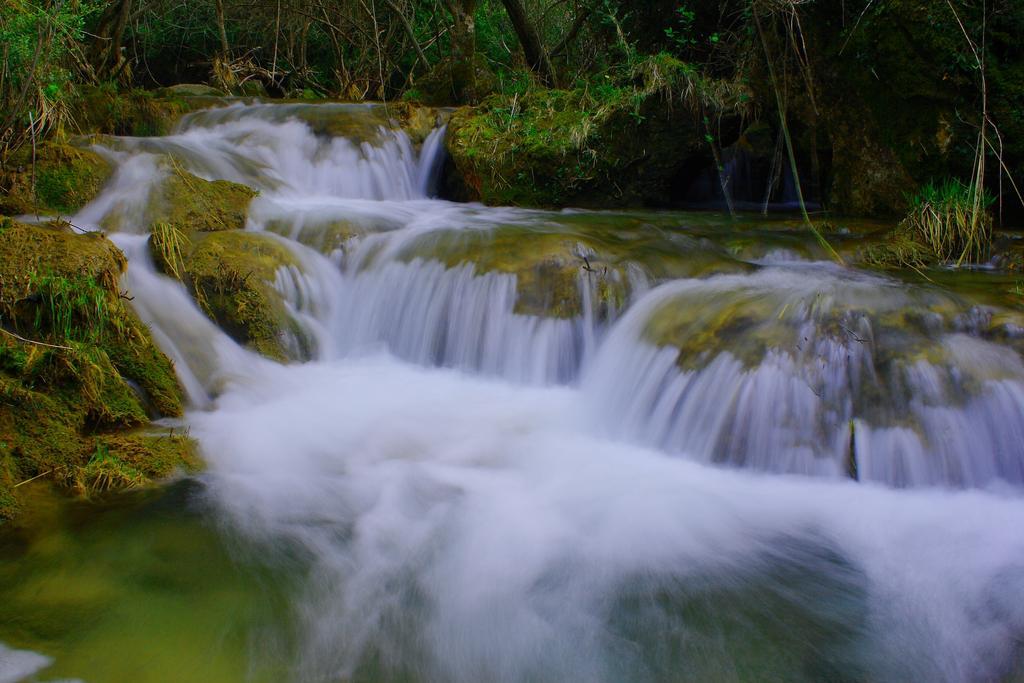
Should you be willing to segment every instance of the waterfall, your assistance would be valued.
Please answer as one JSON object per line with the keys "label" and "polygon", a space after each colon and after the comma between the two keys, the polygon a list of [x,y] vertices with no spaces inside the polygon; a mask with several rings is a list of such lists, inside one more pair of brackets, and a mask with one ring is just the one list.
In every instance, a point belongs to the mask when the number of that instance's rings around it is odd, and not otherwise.
{"label": "waterfall", "polygon": [[[462,205],[431,199],[444,149],[441,126],[419,145],[389,124],[382,106],[237,105],[190,115],[171,137],[115,140],[103,151],[119,165],[108,190],[76,219],[87,226],[117,225],[113,238],[130,259],[126,281],[137,311],[176,366],[192,406],[187,419],[209,465],[203,479],[217,515],[277,562],[304,562],[302,587],[294,597],[297,680],[573,681],[748,680],[873,680],[989,681],[1016,670],[1024,629],[1024,407],[1024,373],[1018,333],[988,309],[936,288],[905,285],[888,277],[789,259],[726,266],[706,274],[670,278],[630,251],[664,238],[656,228],[629,227],[607,242],[624,255],[600,265],[582,215]],[[163,155],[201,177],[245,183],[259,190],[245,228],[286,246],[296,259],[272,283],[314,351],[281,365],[243,348],[207,319],[182,284],[156,272],[148,252],[142,203],[160,178]],[[447,235],[499,235],[512,228],[547,239],[553,256],[524,238],[501,243],[537,261],[520,270],[450,246]],[[523,307],[523,287],[555,278],[565,292],[549,314]],[[691,253],[664,252],[672,259],[702,258],[697,241]]]}

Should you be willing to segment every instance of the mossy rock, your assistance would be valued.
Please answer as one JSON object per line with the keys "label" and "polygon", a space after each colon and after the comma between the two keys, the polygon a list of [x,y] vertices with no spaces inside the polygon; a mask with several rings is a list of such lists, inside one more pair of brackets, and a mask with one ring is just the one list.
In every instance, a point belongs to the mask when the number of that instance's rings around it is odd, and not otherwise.
{"label": "mossy rock", "polygon": [[829,194],[830,205],[840,213],[858,216],[895,216],[906,210],[908,199],[917,187],[917,183],[891,148],[881,143],[872,128],[861,120],[840,122],[832,129],[833,149],[832,170]]}
{"label": "mossy rock", "polygon": [[81,86],[70,104],[71,116],[81,134],[91,133],[145,137],[163,136],[173,132],[178,122],[185,114],[212,106],[220,102],[218,98],[187,96],[176,93],[167,93],[163,96],[153,92],[138,90],[120,92],[114,86],[105,85],[101,86]]}
{"label": "mossy rock", "polygon": [[[40,475],[76,489],[80,469],[87,466],[97,438],[115,439],[119,433],[144,427],[153,416],[181,416],[183,398],[171,362],[158,348],[119,292],[118,280],[126,265],[123,254],[107,238],[95,233],[78,235],[59,225],[25,225],[4,218],[0,223],[0,500],[9,517],[12,485]],[[151,448],[155,464],[139,470],[149,476],[168,456]]]}
{"label": "mossy rock", "polygon": [[878,238],[860,250],[856,255],[856,260],[863,265],[884,270],[896,270],[909,268],[918,269],[933,266],[941,260],[931,247],[900,226]]}
{"label": "mossy rock", "polygon": [[34,157],[30,147],[22,147],[7,163],[6,168],[0,171],[0,213],[10,215],[37,213],[49,215],[72,215],[97,196],[111,175],[112,169],[105,159],[91,150],[78,148],[62,142],[52,141],[37,145]]}
{"label": "mossy rock", "polygon": [[636,82],[567,91],[535,89],[523,95],[495,95],[484,100],[478,107],[461,109],[452,114],[446,143],[452,161],[446,193],[453,198],[478,201],[494,205],[557,207],[568,205],[590,207],[664,205],[677,196],[712,158],[698,113],[704,105],[734,112],[745,107],[745,93],[699,78],[685,64],[673,61],[637,70]]}
{"label": "mossy rock", "polygon": [[382,228],[389,229],[394,227],[391,223],[381,226],[378,220],[361,217],[357,219],[332,219],[324,222],[313,219],[300,221],[301,225],[297,229],[294,221],[285,220],[281,221],[271,220],[265,223],[266,230],[286,237],[328,256],[339,250],[345,250],[350,243],[362,236]]}
{"label": "mossy rock", "polygon": [[177,84],[161,89],[157,94],[164,97],[224,97],[225,93],[211,86],[203,84]]}
{"label": "mossy rock", "polygon": [[[118,281],[127,263],[115,245],[99,233],[75,234],[59,226],[36,226],[9,221],[0,224],[0,326],[27,339],[50,343],[59,348],[38,347],[60,352],[68,378],[83,385],[104,406],[83,401],[83,410],[93,411],[99,424],[124,424],[118,416],[134,416],[126,422],[136,422],[150,413],[174,417],[182,414],[182,394],[169,359],[156,347],[146,327],[140,322],[121,295]],[[61,386],[61,377],[54,376],[55,386]],[[31,371],[38,376],[41,365]],[[56,364],[51,371],[62,372]]]}
{"label": "mossy rock", "polygon": [[414,144],[420,144],[441,124],[448,121],[449,115],[434,107],[422,106],[408,102],[395,102],[388,105],[391,127],[403,130]]}
{"label": "mossy rock", "polygon": [[196,231],[240,230],[245,228],[249,206],[257,192],[247,186],[224,180],[207,181],[186,171],[174,163],[160,187],[151,197],[150,216],[151,223],[163,223],[187,234]]}
{"label": "mossy rock", "polygon": [[75,471],[75,486],[83,495],[95,495],[110,491],[138,488],[168,477],[178,471],[192,472],[201,468],[195,442],[183,434],[175,434],[173,430],[160,433],[148,431],[101,435],[93,440],[94,448],[87,462]]}
{"label": "mossy rock", "polygon": [[278,269],[298,266],[292,253],[273,236],[254,232],[226,231],[198,234],[184,256],[183,275],[199,305],[219,327],[237,341],[268,357],[283,361],[289,359],[290,340],[303,340],[303,335],[287,312],[283,299],[274,286]]}
{"label": "mossy rock", "polygon": [[0,482],[0,524],[15,518],[21,512],[21,507],[10,486]]}
{"label": "mossy rock", "polygon": [[770,348],[793,348],[797,346],[797,331],[794,325],[780,316],[778,302],[766,298],[752,297],[736,297],[731,293],[720,293],[715,295],[701,297],[701,305],[695,305],[692,297],[682,296],[665,303],[651,316],[644,330],[644,339],[655,346],[669,346],[679,349],[678,364],[683,369],[701,368],[710,358],[727,349],[749,368],[758,365]]}
{"label": "mossy rock", "polygon": [[408,247],[404,254],[405,259],[420,258],[439,261],[449,268],[472,262],[477,273],[494,272],[515,275],[517,290],[515,312],[520,314],[564,318],[576,317],[583,312],[580,284],[591,284],[600,316],[611,307],[620,309],[628,298],[629,290],[624,263],[607,253],[599,251],[585,237],[555,232],[539,232],[519,227],[504,227],[490,231],[471,231],[435,234]]}
{"label": "mossy rock", "polygon": [[99,233],[75,234],[67,224],[29,225],[0,217],[0,315],[10,320],[18,303],[29,297],[45,277],[50,275],[72,279],[82,279],[94,282],[105,291],[117,293],[117,281],[127,265],[124,256],[116,246]]}

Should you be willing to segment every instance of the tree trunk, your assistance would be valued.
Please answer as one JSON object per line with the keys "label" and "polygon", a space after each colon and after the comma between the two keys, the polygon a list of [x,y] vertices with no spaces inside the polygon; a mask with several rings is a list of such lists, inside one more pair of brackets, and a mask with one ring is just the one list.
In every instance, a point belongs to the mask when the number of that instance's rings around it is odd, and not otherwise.
{"label": "tree trunk", "polygon": [[417,54],[418,62],[424,71],[429,71],[430,65],[425,54],[416,37],[414,27],[402,10],[393,0],[385,0],[386,4],[390,7],[402,25]]}
{"label": "tree trunk", "polygon": [[555,73],[549,55],[545,49],[538,33],[528,16],[522,0],[502,0],[508,16],[515,30],[528,64],[546,86],[555,88],[556,84]]}
{"label": "tree trunk", "polygon": [[216,0],[216,20],[217,20],[222,56],[226,59],[228,59],[230,48],[227,37],[224,4],[223,0]]}
{"label": "tree trunk", "polygon": [[469,102],[477,97],[475,59],[476,55],[475,12],[478,0],[448,0],[448,7],[453,19],[451,35],[452,53],[451,83],[453,95],[458,102]]}
{"label": "tree trunk", "polygon": [[108,6],[101,16],[95,35],[96,37],[90,57],[94,69],[98,79],[103,80],[117,74],[120,70],[122,59],[121,53],[124,36],[131,10],[131,0],[118,0]]}

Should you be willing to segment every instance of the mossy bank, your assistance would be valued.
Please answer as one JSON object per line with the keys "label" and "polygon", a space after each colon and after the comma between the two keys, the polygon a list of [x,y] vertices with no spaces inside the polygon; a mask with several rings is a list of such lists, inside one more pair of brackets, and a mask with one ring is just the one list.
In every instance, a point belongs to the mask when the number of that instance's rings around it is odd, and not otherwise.
{"label": "mossy bank", "polygon": [[150,426],[152,418],[181,416],[182,396],[171,362],[155,345],[147,329],[133,314],[117,284],[126,265],[123,255],[107,238],[95,233],[80,235],[64,224],[28,225],[0,218],[0,473],[0,517],[9,518],[17,511],[17,486],[40,476],[83,495],[138,485],[196,465],[192,442],[187,437]]}

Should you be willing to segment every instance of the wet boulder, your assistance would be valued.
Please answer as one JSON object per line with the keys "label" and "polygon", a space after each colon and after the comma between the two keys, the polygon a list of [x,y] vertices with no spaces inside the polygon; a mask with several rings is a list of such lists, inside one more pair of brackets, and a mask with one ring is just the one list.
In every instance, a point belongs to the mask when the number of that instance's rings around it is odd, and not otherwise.
{"label": "wet boulder", "polygon": [[155,92],[140,90],[120,91],[112,85],[79,86],[69,105],[76,132],[88,134],[126,135],[142,137],[162,136],[173,132],[178,122],[185,114],[222,103],[221,99],[208,96],[199,97],[165,90]]}
{"label": "wet boulder", "polygon": [[112,169],[103,157],[89,149],[81,148],[57,141],[39,144],[33,152],[31,146],[23,146],[6,164],[0,172],[0,214],[17,215],[36,213],[47,215],[72,215],[95,198],[111,175]]}
{"label": "wet boulder", "polygon": [[206,180],[186,171],[177,164],[172,165],[165,180],[151,196],[149,221],[153,224],[160,223],[185,233],[227,230],[240,230],[245,227],[250,203],[258,193],[247,186],[225,180]]}
{"label": "wet boulder", "polygon": [[199,306],[217,325],[238,342],[270,358],[283,361],[303,353],[303,334],[287,310],[284,297],[275,285],[279,275],[299,267],[292,253],[275,236],[263,233],[238,231],[222,231],[211,233],[198,233],[176,254],[163,253],[160,259],[164,271],[181,279],[189,288]]}

